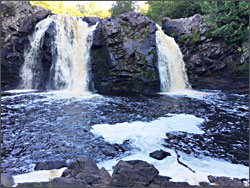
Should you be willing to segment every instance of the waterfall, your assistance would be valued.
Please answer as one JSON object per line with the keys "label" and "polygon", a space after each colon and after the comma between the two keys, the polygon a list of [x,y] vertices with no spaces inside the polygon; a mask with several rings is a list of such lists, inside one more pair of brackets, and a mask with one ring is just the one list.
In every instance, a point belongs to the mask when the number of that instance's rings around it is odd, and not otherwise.
{"label": "waterfall", "polygon": [[[27,89],[41,89],[41,85],[44,85],[45,89],[50,90],[67,90],[78,93],[82,93],[88,91],[88,68],[89,52],[92,42],[92,35],[97,25],[89,27],[87,23],[78,18],[67,15],[53,15],[39,22],[35,27],[35,32],[29,37],[30,43],[30,48],[27,49],[24,54],[25,59],[24,64],[21,70],[21,74],[22,82],[21,87]],[[50,45],[52,58],[52,62],[46,62],[42,60],[43,56],[45,35],[46,31],[53,25],[54,26],[53,31],[53,38]],[[48,73],[44,71],[43,67],[47,66],[50,63]],[[47,78],[47,81],[44,79]]]}
{"label": "waterfall", "polygon": [[157,24],[158,31],[156,31],[156,42],[157,46],[158,62],[158,67],[160,79],[161,88],[161,92],[176,93],[182,93],[186,91],[187,89],[191,89],[185,69],[185,65],[183,59],[183,57],[178,45],[177,44],[174,39],[174,38],[168,36],[162,31],[160,26],[158,25]]}

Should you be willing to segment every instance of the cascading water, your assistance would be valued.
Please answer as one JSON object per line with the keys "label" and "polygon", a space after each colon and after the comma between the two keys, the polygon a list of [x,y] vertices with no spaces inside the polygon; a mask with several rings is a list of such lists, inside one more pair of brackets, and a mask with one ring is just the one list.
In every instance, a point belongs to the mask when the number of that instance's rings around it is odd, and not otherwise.
{"label": "cascading water", "polygon": [[54,15],[36,24],[35,31],[30,38],[30,48],[25,53],[25,61],[21,71],[22,83],[22,88],[27,89],[40,89],[41,82],[43,82],[45,72],[43,70],[44,63],[49,63],[47,62],[42,62],[43,50],[43,45],[46,31],[50,28],[52,24],[54,25],[53,36],[54,37],[50,45],[51,50],[52,60],[47,77],[48,77],[47,83],[45,85],[45,89],[50,90],[68,90],[75,93],[82,93],[88,90],[88,66],[89,52],[92,42],[92,35],[97,25],[89,27],[87,23],[78,18],[67,15]]}
{"label": "cascading water", "polygon": [[158,67],[161,85],[161,92],[176,93],[182,93],[186,90],[191,88],[190,84],[189,84],[187,75],[186,74],[185,67],[182,54],[179,48],[174,39],[174,38],[168,36],[162,31],[160,26],[158,25],[157,24],[158,31],[156,31],[156,42],[157,46],[158,62]]}

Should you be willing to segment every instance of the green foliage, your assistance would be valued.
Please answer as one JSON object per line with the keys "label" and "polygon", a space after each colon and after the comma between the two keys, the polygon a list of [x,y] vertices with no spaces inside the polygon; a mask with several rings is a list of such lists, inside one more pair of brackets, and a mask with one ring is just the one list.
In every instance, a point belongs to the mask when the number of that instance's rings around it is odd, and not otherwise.
{"label": "green foliage", "polygon": [[202,9],[205,13],[210,15],[209,17],[208,24],[213,27],[213,30],[211,31],[212,37],[220,38],[227,42],[236,46],[239,43],[248,35],[249,31],[249,1],[210,1],[208,2],[204,2],[202,6]]}
{"label": "green foliage", "polygon": [[198,28],[194,33],[193,35],[192,42],[194,44],[200,40],[200,32]]}
{"label": "green foliage", "polygon": [[113,3],[111,10],[111,15],[117,17],[122,14],[125,13],[132,11],[136,10],[135,9],[135,2],[131,1],[115,1],[117,2]]}
{"label": "green foliage", "polygon": [[176,18],[188,17],[198,13],[201,14],[203,13],[201,7],[201,3],[203,2],[195,1],[148,1],[147,3],[149,6],[148,10],[146,15],[150,18],[155,21],[159,24],[161,23],[161,19],[164,17],[169,17],[173,19]]}

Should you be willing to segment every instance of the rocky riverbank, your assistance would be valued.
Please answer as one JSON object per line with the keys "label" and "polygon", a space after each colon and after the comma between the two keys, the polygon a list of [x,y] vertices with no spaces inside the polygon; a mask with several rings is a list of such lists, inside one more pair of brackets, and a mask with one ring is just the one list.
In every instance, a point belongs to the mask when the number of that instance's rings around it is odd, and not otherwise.
{"label": "rocky riverbank", "polygon": [[[66,170],[64,170],[61,176],[50,180],[49,182],[39,182],[19,183],[14,186],[21,187],[35,187],[39,186],[48,187],[244,187],[249,186],[249,179],[243,179],[223,177],[208,176],[207,182],[199,182],[199,185],[191,185],[186,182],[177,182],[171,181],[171,177],[163,176],[159,175],[159,171],[152,165],[144,161],[140,160],[123,161],[121,160],[116,164],[111,177],[107,170],[103,167],[99,169],[95,162],[92,158],[82,158],[76,160],[70,164]],[[44,169],[48,170],[52,168],[60,168],[66,165],[61,161],[57,162],[48,162],[40,163],[36,165],[37,169]],[[1,186],[13,186],[14,182],[12,176],[5,174],[1,174]]]}

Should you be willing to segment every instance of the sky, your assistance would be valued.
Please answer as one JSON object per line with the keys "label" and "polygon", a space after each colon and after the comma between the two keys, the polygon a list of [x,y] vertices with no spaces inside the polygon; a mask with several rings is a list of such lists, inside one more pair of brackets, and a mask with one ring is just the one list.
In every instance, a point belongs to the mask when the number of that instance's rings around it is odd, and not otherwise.
{"label": "sky", "polygon": [[[107,9],[111,8],[112,4],[116,1],[96,1],[103,9]],[[65,4],[66,2],[66,4],[71,6],[74,5],[79,4],[83,4],[93,2],[91,1],[64,1]],[[141,6],[142,5],[147,1],[137,1],[137,4]]]}

